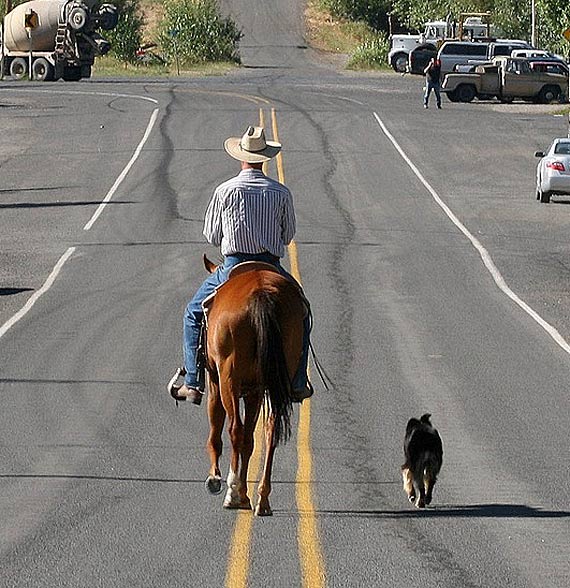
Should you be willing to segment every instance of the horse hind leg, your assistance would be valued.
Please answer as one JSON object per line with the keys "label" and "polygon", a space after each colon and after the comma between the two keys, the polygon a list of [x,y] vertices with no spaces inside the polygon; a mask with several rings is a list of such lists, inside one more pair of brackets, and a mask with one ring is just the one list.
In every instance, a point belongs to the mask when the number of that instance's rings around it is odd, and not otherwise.
{"label": "horse hind leg", "polygon": [[230,467],[227,480],[227,490],[223,505],[226,509],[251,509],[251,503],[247,493],[247,486],[240,472],[240,468],[244,442],[244,427],[239,412],[239,390],[232,387],[232,383],[227,381],[228,390],[234,392],[229,395],[230,399],[226,406],[226,411],[228,415],[229,429],[229,434],[231,445]]}
{"label": "horse hind leg", "polygon": [[266,454],[263,472],[258,489],[258,500],[254,512],[256,516],[271,516],[273,513],[269,501],[269,496],[271,492],[271,478],[274,454],[275,450],[274,435],[274,420],[273,415],[269,415],[266,422],[265,429],[265,438]]}

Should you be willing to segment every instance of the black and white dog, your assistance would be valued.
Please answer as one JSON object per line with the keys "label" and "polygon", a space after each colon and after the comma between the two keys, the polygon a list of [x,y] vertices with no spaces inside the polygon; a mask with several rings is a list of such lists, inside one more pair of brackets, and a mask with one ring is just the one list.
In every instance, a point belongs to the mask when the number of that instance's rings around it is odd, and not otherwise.
{"label": "black and white dog", "polygon": [[430,422],[431,414],[424,414],[420,419],[412,418],[407,423],[404,445],[405,463],[402,467],[404,490],[407,494],[410,502],[414,502],[418,508],[423,508],[431,503],[434,486],[443,461],[443,453],[442,442],[438,432]]}

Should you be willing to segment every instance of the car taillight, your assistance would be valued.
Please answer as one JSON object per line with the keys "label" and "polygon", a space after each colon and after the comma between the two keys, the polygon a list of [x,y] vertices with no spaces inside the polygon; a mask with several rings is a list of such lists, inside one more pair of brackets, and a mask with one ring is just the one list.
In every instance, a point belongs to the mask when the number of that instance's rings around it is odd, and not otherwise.
{"label": "car taillight", "polygon": [[563,163],[559,161],[554,161],[552,162],[548,162],[546,163],[546,167],[547,167],[560,172],[564,172],[565,171],[565,167]]}

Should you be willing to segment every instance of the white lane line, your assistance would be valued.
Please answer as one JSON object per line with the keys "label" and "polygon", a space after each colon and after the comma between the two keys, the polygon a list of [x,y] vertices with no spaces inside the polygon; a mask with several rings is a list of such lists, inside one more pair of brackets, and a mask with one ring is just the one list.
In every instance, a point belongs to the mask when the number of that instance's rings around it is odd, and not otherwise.
{"label": "white lane line", "polygon": [[150,119],[143,137],[130,160],[126,166],[118,177],[109,191],[91,218],[83,228],[86,231],[90,230],[119,187],[138,158],[144,145],[149,137],[158,115],[159,110],[157,107],[153,112]]}
{"label": "white lane line", "polygon": [[458,218],[442,200],[400,146],[378,115],[374,112],[374,116],[380,127],[404,160],[440,207],[457,228],[461,231],[479,253],[486,268],[501,291],[505,294],[545,330],[551,337],[566,353],[570,354],[570,345],[551,324],[547,322],[534,310],[514,293],[505,281],[486,249],[461,222]]}
{"label": "white lane line", "polygon": [[46,293],[51,287],[55,281],[63,266],[76,249],[74,246],[67,249],[67,250],[59,260],[45,282],[43,286],[32,295],[21,310],[19,311],[0,327],[0,339],[7,333],[9,329],[26,315],[31,309],[42,295]]}
{"label": "white lane line", "polygon": [[6,92],[35,93],[43,93],[50,94],[71,95],[98,96],[117,98],[136,99],[150,102],[154,104],[158,104],[158,100],[147,96],[121,93],[97,91],[82,91],[60,90],[47,89],[29,88],[11,88],[6,88]]}

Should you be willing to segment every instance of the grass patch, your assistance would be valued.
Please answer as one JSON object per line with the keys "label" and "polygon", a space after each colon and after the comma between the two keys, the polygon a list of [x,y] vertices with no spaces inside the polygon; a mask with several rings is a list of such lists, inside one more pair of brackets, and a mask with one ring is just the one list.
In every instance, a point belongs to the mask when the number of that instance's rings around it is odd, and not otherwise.
{"label": "grass patch", "polygon": [[322,51],[338,54],[347,54],[349,58],[347,69],[357,70],[388,69],[387,56],[389,49],[389,43],[385,34],[376,32],[364,22],[357,22],[333,17],[327,10],[322,7],[320,0],[308,0],[305,17],[308,40],[311,46]]}
{"label": "grass patch", "polygon": [[[97,58],[93,67],[93,72],[92,77],[96,78],[127,77],[139,78],[150,77],[174,77],[178,76],[176,66],[148,65],[137,65],[127,64],[118,60],[112,56],[106,56]],[[203,63],[185,67],[180,69],[180,77],[196,77],[219,76],[224,75],[237,68],[236,63],[220,62],[214,63]]]}
{"label": "grass patch", "polygon": [[318,0],[308,0],[305,17],[308,40],[313,47],[320,50],[334,53],[345,54],[351,54],[365,38],[370,31],[366,24],[359,22],[353,22],[343,19],[334,19],[330,13],[322,9]]}

